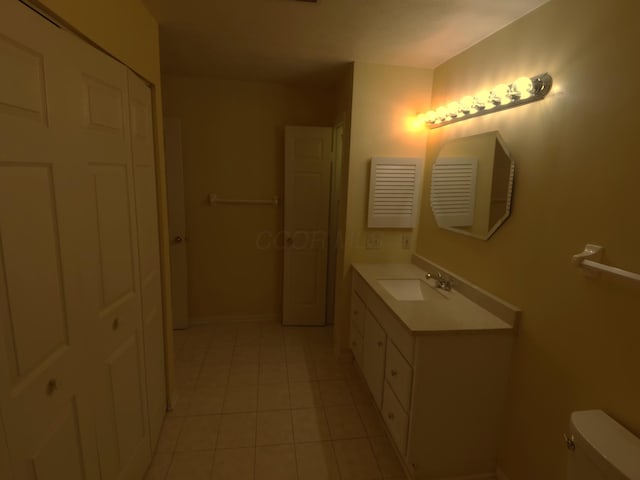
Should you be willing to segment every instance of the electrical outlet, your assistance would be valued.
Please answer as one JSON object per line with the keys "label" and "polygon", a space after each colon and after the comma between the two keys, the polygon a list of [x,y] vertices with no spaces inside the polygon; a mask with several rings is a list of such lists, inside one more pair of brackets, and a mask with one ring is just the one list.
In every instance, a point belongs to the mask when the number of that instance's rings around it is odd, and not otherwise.
{"label": "electrical outlet", "polygon": [[366,249],[377,249],[381,248],[382,244],[382,232],[368,232],[366,239]]}
{"label": "electrical outlet", "polygon": [[408,233],[403,233],[401,237],[401,244],[403,249],[410,249],[410,243],[411,235]]}

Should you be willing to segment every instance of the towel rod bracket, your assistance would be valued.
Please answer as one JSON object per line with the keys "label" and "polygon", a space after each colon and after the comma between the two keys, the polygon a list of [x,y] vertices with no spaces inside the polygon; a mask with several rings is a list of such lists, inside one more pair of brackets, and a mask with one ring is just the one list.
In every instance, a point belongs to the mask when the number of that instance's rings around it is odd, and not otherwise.
{"label": "towel rod bracket", "polygon": [[[582,263],[585,260],[591,260],[599,263],[602,259],[604,247],[599,245],[591,244],[586,244],[583,252],[573,255],[572,259],[572,263],[578,266],[583,266]],[[583,272],[585,276],[590,277],[597,277],[599,274],[599,272],[595,270],[587,268],[583,268]]]}

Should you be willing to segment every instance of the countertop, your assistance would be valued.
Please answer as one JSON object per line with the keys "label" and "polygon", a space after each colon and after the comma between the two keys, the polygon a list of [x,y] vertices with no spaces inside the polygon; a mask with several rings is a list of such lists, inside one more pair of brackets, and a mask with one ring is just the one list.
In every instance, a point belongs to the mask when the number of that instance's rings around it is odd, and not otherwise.
{"label": "countertop", "polygon": [[433,288],[433,295],[429,295],[423,300],[412,301],[396,299],[377,281],[383,279],[416,279],[425,280],[426,272],[415,265],[408,264],[352,264],[354,269],[389,308],[414,335],[435,333],[476,332],[500,330],[513,330],[513,326],[483,308],[455,290],[455,286],[451,291],[447,292]]}

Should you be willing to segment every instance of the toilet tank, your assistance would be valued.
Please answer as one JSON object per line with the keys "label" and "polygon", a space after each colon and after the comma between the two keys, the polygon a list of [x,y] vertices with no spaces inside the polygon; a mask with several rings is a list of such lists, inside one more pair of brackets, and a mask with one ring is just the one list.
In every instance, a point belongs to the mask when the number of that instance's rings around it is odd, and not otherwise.
{"label": "toilet tank", "polygon": [[640,480],[640,439],[635,436],[601,410],[573,411],[570,422],[570,432],[576,449],[570,450],[567,475],[567,480]]}

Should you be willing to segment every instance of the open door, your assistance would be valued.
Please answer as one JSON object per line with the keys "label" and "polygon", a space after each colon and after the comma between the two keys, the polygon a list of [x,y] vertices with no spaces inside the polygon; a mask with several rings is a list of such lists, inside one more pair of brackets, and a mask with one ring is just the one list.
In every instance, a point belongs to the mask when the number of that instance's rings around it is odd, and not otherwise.
{"label": "open door", "polygon": [[181,134],[181,123],[179,119],[165,117],[164,125],[165,156],[167,176],[168,212],[170,243],[171,281],[173,317],[173,323],[174,329],[184,329],[188,327],[188,289],[185,210],[184,181]]}
{"label": "open door", "polygon": [[328,237],[332,151],[332,129],[327,127],[285,127],[285,138],[284,258],[283,287],[283,325],[325,325]]}

